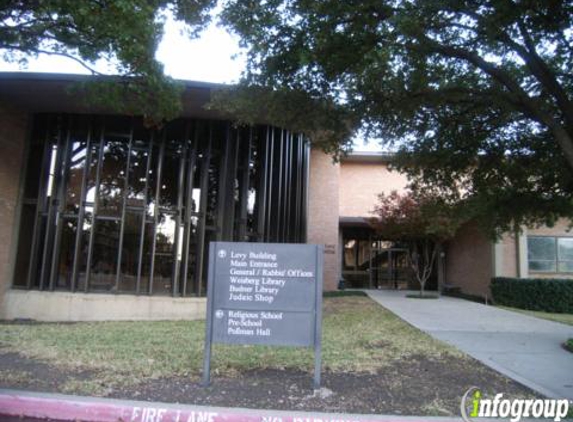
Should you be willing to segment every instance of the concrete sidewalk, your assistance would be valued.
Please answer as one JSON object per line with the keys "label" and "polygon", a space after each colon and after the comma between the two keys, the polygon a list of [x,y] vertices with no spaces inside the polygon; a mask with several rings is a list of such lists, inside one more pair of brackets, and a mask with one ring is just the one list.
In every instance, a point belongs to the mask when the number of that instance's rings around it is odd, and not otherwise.
{"label": "concrete sidewalk", "polygon": [[573,326],[566,325],[460,299],[445,297],[434,300],[425,300],[406,298],[406,291],[366,290],[365,292],[374,300],[412,325],[436,338],[451,344],[499,372],[550,398],[566,398],[573,401],[573,354],[564,350],[561,345],[568,338],[573,338]]}

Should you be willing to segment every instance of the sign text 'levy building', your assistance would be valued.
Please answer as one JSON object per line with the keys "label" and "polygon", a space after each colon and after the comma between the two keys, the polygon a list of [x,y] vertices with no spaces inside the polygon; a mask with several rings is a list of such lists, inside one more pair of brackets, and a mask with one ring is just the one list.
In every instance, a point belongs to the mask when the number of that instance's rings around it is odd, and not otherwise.
{"label": "sign text 'levy building'", "polygon": [[300,244],[273,244],[251,243],[213,242],[210,246],[208,284],[207,327],[205,346],[204,383],[209,384],[211,343],[273,345],[315,347],[315,388],[320,385],[320,349],[323,255],[323,246]]}

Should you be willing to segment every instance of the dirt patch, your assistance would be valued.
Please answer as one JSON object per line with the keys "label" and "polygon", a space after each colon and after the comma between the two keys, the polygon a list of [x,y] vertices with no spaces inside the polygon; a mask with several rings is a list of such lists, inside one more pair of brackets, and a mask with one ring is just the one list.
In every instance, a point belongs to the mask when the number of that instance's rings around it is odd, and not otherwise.
{"label": "dirt patch", "polygon": [[[115,398],[206,405],[287,410],[414,415],[457,415],[461,398],[465,391],[472,386],[478,386],[487,394],[502,392],[508,397],[536,397],[530,390],[500,375],[470,358],[453,358],[430,360],[422,356],[413,356],[406,359],[402,359],[375,373],[352,373],[325,371],[322,376],[323,387],[316,395],[311,387],[312,378],[310,373],[289,369],[263,369],[242,372],[233,377],[222,377],[212,373],[212,385],[206,389],[200,385],[198,376],[149,379],[135,383],[122,383],[121,379],[130,375],[117,374],[101,395]],[[62,369],[12,353],[3,353],[0,349],[0,388],[11,388],[50,392],[89,394],[84,387],[93,381],[94,371]]]}
{"label": "dirt patch", "polygon": [[64,392],[63,386],[70,382],[81,382],[92,377],[94,375],[93,371],[83,370],[74,371],[64,370],[36,360],[26,358],[16,353],[10,352],[3,352],[0,348],[0,388],[27,389],[35,391],[56,392]]}

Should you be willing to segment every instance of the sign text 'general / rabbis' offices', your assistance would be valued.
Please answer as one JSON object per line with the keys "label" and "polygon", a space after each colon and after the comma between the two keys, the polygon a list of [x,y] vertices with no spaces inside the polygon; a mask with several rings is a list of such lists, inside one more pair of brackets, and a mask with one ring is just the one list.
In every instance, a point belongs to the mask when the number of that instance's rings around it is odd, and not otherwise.
{"label": "sign text 'general / rabbis' offices'", "polygon": [[321,246],[301,244],[273,244],[251,243],[213,242],[210,246],[208,282],[207,326],[205,346],[204,385],[209,383],[211,343],[272,345],[315,347],[315,388],[320,385],[320,348],[323,250]]}

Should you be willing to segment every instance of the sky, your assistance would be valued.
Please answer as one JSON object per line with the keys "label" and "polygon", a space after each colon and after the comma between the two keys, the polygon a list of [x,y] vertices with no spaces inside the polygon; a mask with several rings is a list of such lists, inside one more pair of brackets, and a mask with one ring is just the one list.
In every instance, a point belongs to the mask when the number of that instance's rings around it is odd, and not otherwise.
{"label": "sky", "polygon": [[[156,54],[157,59],[164,64],[165,74],[177,79],[230,84],[238,82],[246,64],[245,56],[239,47],[238,38],[213,22],[209,26],[198,39],[191,39],[182,33],[183,24],[167,16],[165,27],[165,33]],[[31,58],[25,69],[18,64],[5,62],[0,58],[0,71],[20,71],[81,74],[89,74],[89,71],[74,61],[66,58],[55,56],[41,55],[37,58]],[[362,139],[356,139],[354,149],[358,151],[375,151],[379,149],[376,142],[365,144]],[[113,67],[107,62],[101,61],[96,63],[94,67],[98,72],[113,74]]]}
{"label": "sky", "polygon": [[[156,54],[157,59],[164,64],[165,73],[177,79],[222,83],[233,83],[238,81],[242,71],[245,67],[245,59],[241,56],[237,38],[213,23],[203,32],[200,38],[193,40],[181,33],[183,25],[167,15],[164,35]],[[79,64],[67,58],[55,56],[40,55],[37,59],[30,59],[27,68],[20,67],[18,63],[7,63],[0,60],[0,71],[20,71],[83,74],[90,73]],[[113,67],[106,62],[100,60],[94,67],[98,72],[113,74]]]}

